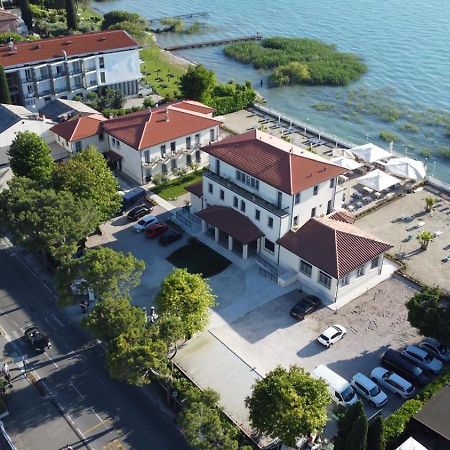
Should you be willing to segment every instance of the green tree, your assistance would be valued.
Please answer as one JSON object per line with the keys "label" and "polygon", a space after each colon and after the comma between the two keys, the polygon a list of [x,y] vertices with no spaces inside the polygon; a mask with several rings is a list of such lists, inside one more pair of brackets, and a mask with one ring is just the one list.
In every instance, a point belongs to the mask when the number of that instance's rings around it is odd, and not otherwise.
{"label": "green tree", "polygon": [[143,25],[145,25],[140,15],[135,13],[131,13],[126,11],[113,11],[106,13],[103,17],[103,21],[100,27],[104,30],[109,29],[113,25],[124,21],[129,22],[140,23]]}
{"label": "green tree", "polygon": [[0,103],[3,104],[11,104],[11,100],[9,88],[6,76],[4,69],[2,65],[0,65]]}
{"label": "green tree", "polygon": [[87,249],[84,255],[81,258],[69,260],[63,268],[59,269],[56,276],[58,289],[62,300],[70,300],[70,284],[77,279],[83,279],[87,281],[88,286],[94,290],[96,297],[102,300],[105,299],[115,298],[119,299],[128,297],[131,290],[135,287],[139,285],[142,274],[145,269],[145,262],[136,258],[130,253],[119,252],[107,247],[99,247],[92,249]]}
{"label": "green tree", "polygon": [[207,389],[198,395],[198,399],[189,402],[182,412],[180,417],[180,421],[187,441],[194,447],[200,450],[214,450],[218,449],[237,450],[239,446],[238,441],[238,429],[225,419],[217,406],[219,399],[219,394],[211,389]]}
{"label": "green tree", "polygon": [[213,89],[216,84],[216,78],[214,72],[207,69],[202,65],[195,66],[189,66],[188,71],[180,77],[182,95],[186,98],[202,102],[208,104],[211,98],[211,94]]}
{"label": "green tree", "polygon": [[367,450],[385,450],[386,444],[385,446],[384,433],[384,420],[381,415],[377,415],[372,421],[369,425],[367,435]]}
{"label": "green tree", "polygon": [[9,183],[9,189],[4,191],[0,195],[0,202],[1,214],[8,228],[14,235],[17,242],[29,250],[37,252],[42,255],[50,254],[58,263],[71,260],[78,247],[78,243],[93,231],[92,225],[98,222],[98,215],[89,201],[82,199],[77,199],[69,192],[56,192],[52,189],[41,189],[31,180],[21,177],[15,177]]}
{"label": "green tree", "polygon": [[423,231],[417,235],[417,239],[419,240],[421,247],[423,250],[427,250],[429,244],[433,239],[433,235],[431,232],[427,231]]}
{"label": "green tree", "polygon": [[344,414],[339,418],[338,423],[338,432],[336,437],[334,441],[334,446],[335,450],[347,450],[346,441],[347,436],[349,435],[354,425],[358,419],[365,416],[364,409],[361,401],[357,401],[355,404],[348,406],[345,410]]}
{"label": "green tree", "polygon": [[120,209],[121,203],[121,198],[118,192],[118,183],[108,166],[105,158],[93,146],[89,146],[64,163],[58,166],[55,184],[59,190],[68,191],[78,198],[82,198],[90,200],[98,212],[101,222],[107,220]]}
{"label": "green tree", "polygon": [[417,328],[422,335],[432,337],[437,339],[445,345],[450,345],[450,309],[447,302],[443,302],[444,299],[439,288],[425,288],[420,292],[416,293],[406,304],[408,311],[408,320],[413,327]]}
{"label": "green tree", "polygon": [[146,320],[145,313],[139,308],[130,304],[129,298],[119,298],[103,297],[102,301],[98,302],[90,313],[83,321],[83,326],[93,332],[95,337],[107,343],[111,342],[120,335],[125,335],[131,330],[139,330],[143,331],[146,325]]}
{"label": "green tree", "polygon": [[434,205],[437,201],[437,199],[433,197],[426,197],[425,200],[425,208],[427,212],[430,212],[432,209]]}
{"label": "green tree", "polygon": [[32,13],[30,7],[29,0],[19,0],[20,7],[22,20],[23,20],[27,27],[30,32],[32,29],[33,22],[33,18]]}
{"label": "green tree", "polygon": [[158,307],[158,311],[161,315],[174,316],[182,320],[184,331],[184,335],[189,337],[196,332],[203,330],[207,324],[208,318],[208,308],[215,306],[214,296],[208,283],[198,274],[191,274],[185,269],[174,269],[163,281],[160,292],[157,294],[156,301]]}
{"label": "green tree", "polygon": [[45,141],[35,133],[28,131],[22,131],[17,133],[9,149],[8,153],[10,157],[10,166],[15,176],[29,178],[43,185],[49,185],[52,181],[56,167],[56,164],[51,155],[51,149]]}
{"label": "green tree", "polygon": [[353,424],[345,440],[345,450],[367,450],[367,442],[368,422],[367,418],[364,413],[364,415],[359,416]]}
{"label": "green tree", "polygon": [[107,355],[106,359],[109,372],[112,378],[124,381],[134,385],[142,385],[149,384],[154,378],[165,378],[169,376],[169,371],[167,363],[167,347],[163,341],[158,339],[152,327],[147,327],[143,330],[133,328],[122,334],[109,343]]}
{"label": "green tree", "polygon": [[261,433],[274,437],[278,437],[286,444],[294,447],[298,438],[311,433],[321,431],[327,422],[327,406],[331,400],[327,386],[323,380],[313,378],[301,368],[297,366],[292,366],[287,370],[279,366],[267,374],[265,378],[257,380],[253,387],[252,395],[246,398],[245,403],[248,409],[252,425]]}
{"label": "green tree", "polygon": [[[23,42],[28,40],[28,37],[25,37],[14,32],[2,32],[4,33],[0,33],[0,44],[7,44],[11,41],[14,42]],[[33,38],[29,40],[34,40]]]}
{"label": "green tree", "polygon": [[67,20],[67,28],[70,30],[77,30],[78,28],[78,20],[76,8],[74,2],[74,0],[66,0],[65,3],[66,14]]}

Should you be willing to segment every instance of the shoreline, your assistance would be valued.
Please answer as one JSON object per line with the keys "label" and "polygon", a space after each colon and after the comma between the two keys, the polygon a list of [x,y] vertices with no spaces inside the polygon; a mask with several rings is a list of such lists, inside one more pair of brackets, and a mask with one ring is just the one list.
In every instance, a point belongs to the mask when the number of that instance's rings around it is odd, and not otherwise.
{"label": "shoreline", "polygon": [[161,47],[154,33],[149,32],[151,38],[154,43],[158,48],[162,54],[166,56],[170,63],[179,66],[183,68],[187,68],[190,66],[195,66],[199,64],[185,57],[180,56],[168,51]]}

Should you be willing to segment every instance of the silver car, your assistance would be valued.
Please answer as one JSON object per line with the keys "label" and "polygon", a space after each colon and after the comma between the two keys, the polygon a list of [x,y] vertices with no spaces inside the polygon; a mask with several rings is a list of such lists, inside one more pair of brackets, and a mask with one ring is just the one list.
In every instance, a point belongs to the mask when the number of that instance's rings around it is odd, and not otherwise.
{"label": "silver car", "polygon": [[140,232],[144,231],[148,228],[153,224],[158,223],[158,219],[154,216],[150,214],[147,214],[138,221],[133,227],[135,231],[139,233]]}
{"label": "silver car", "polygon": [[443,367],[443,363],[434,357],[423,349],[417,346],[413,345],[409,345],[401,352],[402,356],[421,368],[426,372],[434,374],[440,373]]}
{"label": "silver car", "polygon": [[387,403],[388,399],[386,395],[375,382],[363,374],[361,373],[356,373],[351,380],[351,384],[357,393],[363,397],[369,402],[376,408],[381,408]]}
{"label": "silver car", "polygon": [[408,381],[404,379],[395,373],[384,368],[380,367],[377,367],[372,370],[370,378],[375,382],[381,386],[394,393],[398,397],[404,399],[408,399],[412,397],[415,393],[415,389],[413,385]]}

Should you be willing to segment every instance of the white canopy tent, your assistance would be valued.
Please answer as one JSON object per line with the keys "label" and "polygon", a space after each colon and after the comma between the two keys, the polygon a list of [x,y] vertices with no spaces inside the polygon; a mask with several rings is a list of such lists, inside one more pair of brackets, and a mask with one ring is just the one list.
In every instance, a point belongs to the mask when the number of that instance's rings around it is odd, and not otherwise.
{"label": "white canopy tent", "polygon": [[391,153],[371,143],[370,143],[349,149],[356,157],[370,163],[376,161],[383,159],[389,158],[393,156]]}
{"label": "white canopy tent", "polygon": [[399,158],[393,158],[388,161],[385,167],[388,171],[394,175],[404,178],[415,180],[421,180],[425,178],[426,174],[426,169],[424,165],[421,161],[415,160],[411,158],[405,157]]}
{"label": "white canopy tent", "polygon": [[342,156],[351,159],[355,159],[355,155],[348,149],[344,148],[334,148],[333,151],[333,157],[340,157]]}
{"label": "white canopy tent", "polygon": [[362,166],[363,165],[359,163],[352,159],[342,156],[337,156],[330,159],[331,163],[339,166],[349,170],[354,170]]}
{"label": "white canopy tent", "polygon": [[382,171],[378,169],[370,172],[363,176],[356,179],[356,182],[362,185],[370,188],[376,191],[382,191],[394,185],[399,184],[401,180]]}

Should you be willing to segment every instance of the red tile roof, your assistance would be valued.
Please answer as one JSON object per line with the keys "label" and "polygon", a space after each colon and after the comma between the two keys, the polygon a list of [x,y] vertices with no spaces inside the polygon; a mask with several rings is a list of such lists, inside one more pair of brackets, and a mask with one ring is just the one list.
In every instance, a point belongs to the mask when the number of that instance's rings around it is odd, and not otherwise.
{"label": "red tile roof", "polygon": [[328,216],[331,219],[352,224],[356,221],[356,218],[351,213],[344,210],[340,210],[335,212],[334,212]]}
{"label": "red tile roof", "polygon": [[81,34],[21,43],[14,43],[13,50],[6,45],[0,45],[0,64],[5,68],[35,63],[42,63],[53,60],[64,60],[64,51],[68,57],[80,56],[88,54],[96,54],[116,50],[135,49],[141,47],[128,33],[122,30],[114,30]]}
{"label": "red tile roof", "polygon": [[249,218],[232,208],[223,206],[214,205],[206,208],[196,213],[196,215],[211,225],[215,226],[225,233],[231,236],[242,244],[247,244],[255,240],[264,235],[264,234]]}
{"label": "red tile roof", "polygon": [[212,110],[204,105],[193,102],[180,101],[167,106],[165,105],[152,109],[145,110],[108,120],[104,125],[105,131],[110,135],[136,149],[140,150],[170,141],[183,136],[189,135],[219,125],[220,121],[205,114],[205,111],[211,112]]}
{"label": "red tile roof", "polygon": [[330,163],[325,160],[280,139],[257,130],[252,130],[243,134],[229,137],[203,148],[205,152],[282,191],[291,195],[309,188],[346,172],[347,170]]}
{"label": "red tile roof", "polygon": [[393,247],[389,244],[381,241],[367,233],[350,224],[327,218],[317,219],[311,219],[296,232],[290,231],[276,242],[280,245],[311,264],[335,278],[341,278]]}
{"label": "red tile roof", "polygon": [[105,117],[99,114],[93,114],[88,116],[80,117],[76,119],[60,123],[53,126],[50,130],[61,137],[70,142],[77,141],[81,139],[97,135],[102,131],[102,123],[107,120]]}
{"label": "red tile roof", "polygon": [[201,197],[203,194],[203,183],[201,180],[200,182],[189,185],[185,187],[185,190],[197,196],[197,197]]}

